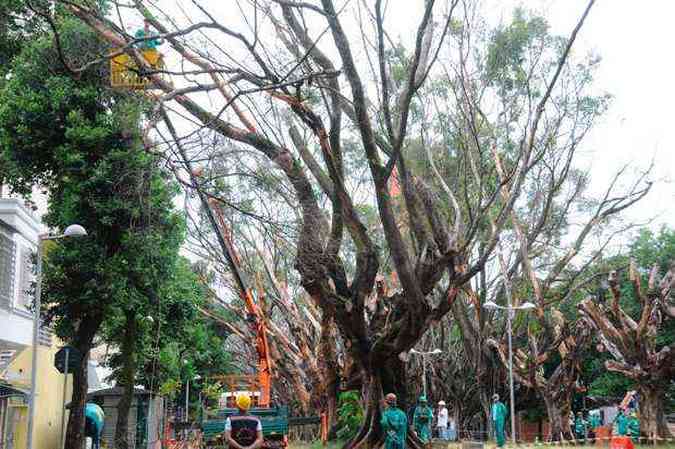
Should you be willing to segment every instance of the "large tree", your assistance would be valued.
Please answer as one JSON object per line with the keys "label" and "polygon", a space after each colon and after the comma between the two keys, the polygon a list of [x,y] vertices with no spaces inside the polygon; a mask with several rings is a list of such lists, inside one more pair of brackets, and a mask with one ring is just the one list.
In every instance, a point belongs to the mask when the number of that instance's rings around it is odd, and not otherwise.
{"label": "large tree", "polygon": [[[606,370],[624,375],[635,384],[639,393],[641,428],[648,438],[665,438],[671,436],[665,418],[665,405],[675,372],[675,349],[672,319],[665,313],[672,301],[672,290],[675,285],[675,270],[671,267],[673,233],[664,229],[658,242],[648,231],[633,243],[632,254],[644,262],[653,264],[651,270],[639,269],[634,261],[630,263],[628,271],[629,285],[622,285],[617,271],[612,271],[607,282],[611,299],[605,304],[603,296],[587,299],[579,304],[579,310],[597,331],[603,349],[610,357],[605,363]],[[661,278],[659,273],[666,273]]]}
{"label": "large tree", "polygon": [[[129,54],[153,88],[146,93],[181,124],[175,140],[189,159],[218,163],[236,159],[278,181],[272,194],[256,199],[223,180],[189,180],[192,185],[217,197],[240,213],[260,219],[268,215],[285,217],[295,239],[295,266],[300,284],[327,317],[336,323],[347,350],[361,372],[367,398],[366,420],[350,446],[380,442],[379,415],[382,391],[395,391],[405,406],[409,395],[403,359],[432,323],[439,321],[459,302],[465,310],[474,300],[468,284],[493,261],[498,242],[512,234],[513,209],[532,199],[528,196],[559,153],[571,159],[603,104],[585,78],[577,78],[572,67],[595,65],[591,58],[576,58],[570,67],[571,48],[593,4],[591,0],[569,38],[547,37],[547,28],[537,21],[533,33],[545,36],[525,54],[518,33],[498,34],[497,46],[478,36],[490,33],[471,26],[480,12],[472,2],[424,2],[412,44],[394,43],[387,30],[388,23],[383,2],[336,5],[333,1],[305,2],[270,0],[239,4],[240,26],[232,22],[232,10],[221,12],[198,3],[186,19],[137,0],[132,8],[165,43],[166,59],[178,58],[182,63],[165,70],[150,66],[137,48],[139,43],[120,16],[108,16],[80,1],[63,2],[64,6],[118,50]],[[538,188],[545,197],[572,173],[564,159],[554,174]],[[547,222],[551,215],[545,201],[533,209],[532,223]],[[414,165],[420,153],[416,148],[430,149],[430,169],[422,170]],[[482,328],[475,338],[467,338],[474,352],[486,352]],[[502,173],[498,172],[493,146],[504,152]],[[642,194],[638,186],[621,197],[629,202]],[[221,177],[247,177],[250,173],[228,170]],[[451,167],[451,179],[438,175],[437,167]],[[569,214],[569,207],[558,210],[552,224]],[[391,288],[375,288],[379,273]],[[477,314],[487,294],[482,293],[472,312]],[[463,309],[464,323],[473,320]]]}
{"label": "large tree", "polygon": [[[47,322],[53,325],[58,336],[79,350],[83,357],[75,370],[72,404],[65,447],[81,447],[84,435],[84,408],[87,392],[87,369],[88,355],[101,328],[124,317],[127,325],[122,352],[126,357],[125,376],[120,377],[120,384],[133,389],[134,360],[137,312],[144,309],[143,304],[159,302],[162,286],[175,266],[183,236],[181,218],[172,208],[173,191],[155,156],[145,152],[140,144],[139,122],[142,102],[110,90],[106,82],[106,65],[96,64],[75,75],[69,64],[83,64],[102,51],[101,43],[92,32],[71,18],[59,16],[50,20],[58,34],[35,39],[15,59],[0,93],[0,153],[6,166],[5,181],[18,193],[29,194],[34,185],[40,186],[48,196],[48,210],[42,221],[55,231],[76,222],[87,228],[88,236],[75,242],[64,242],[49,250],[45,265],[43,306]],[[122,429],[127,414],[121,412]]]}

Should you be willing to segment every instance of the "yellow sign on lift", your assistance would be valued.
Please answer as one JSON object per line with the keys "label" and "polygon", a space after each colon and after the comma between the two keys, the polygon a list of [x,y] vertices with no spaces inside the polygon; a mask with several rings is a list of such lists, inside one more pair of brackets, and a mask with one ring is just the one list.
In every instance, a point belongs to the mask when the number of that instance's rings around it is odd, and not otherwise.
{"label": "yellow sign on lift", "polygon": [[[127,54],[121,54],[111,59],[110,74],[111,72],[111,86],[115,87],[137,89],[143,89],[149,86],[151,82],[149,78],[142,75],[133,57]],[[157,50],[153,48],[141,50],[143,57],[153,70],[162,70],[165,68],[162,54]]]}

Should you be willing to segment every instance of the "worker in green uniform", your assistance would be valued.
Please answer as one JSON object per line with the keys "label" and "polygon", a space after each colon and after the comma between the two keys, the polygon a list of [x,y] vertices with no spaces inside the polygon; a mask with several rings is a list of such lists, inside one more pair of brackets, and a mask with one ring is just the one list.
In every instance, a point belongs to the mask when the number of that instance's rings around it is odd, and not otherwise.
{"label": "worker in green uniform", "polygon": [[505,427],[507,412],[506,406],[499,400],[499,394],[493,394],[492,418],[494,423],[495,432],[495,436],[496,442],[498,447],[503,447],[506,441],[505,432]]}
{"label": "worker in green uniform", "polygon": [[594,430],[602,425],[600,412],[597,410],[591,410],[589,413],[589,425],[590,429]]}
{"label": "worker in green uniform", "polygon": [[405,449],[406,445],[407,424],[408,422],[406,414],[402,410],[397,407],[397,399],[395,394],[391,393],[386,395],[384,403],[384,409],[381,420],[381,424],[385,437],[385,449]]}
{"label": "worker in green uniform", "polygon": [[149,32],[146,36],[146,31],[142,29],[136,30],[135,37],[139,42],[136,47],[142,50],[147,50],[156,49],[161,43],[160,38],[155,37]]}
{"label": "worker in green uniform", "polygon": [[415,409],[413,419],[414,429],[416,434],[421,441],[426,444],[431,441],[431,426],[433,419],[433,410],[428,406],[426,396],[422,395],[419,399],[417,407]]}
{"label": "worker in green uniform", "polygon": [[613,434],[617,436],[626,436],[628,431],[628,419],[625,413],[624,409],[620,408],[616,417],[613,424]]}
{"label": "worker in green uniform", "polygon": [[628,419],[628,423],[627,427],[628,435],[630,436],[634,443],[639,443],[640,435],[640,422],[636,414],[633,410],[630,415]]}
{"label": "worker in green uniform", "polygon": [[587,436],[587,421],[585,420],[581,411],[578,411],[575,419],[574,426],[575,438],[578,440],[585,440]]}
{"label": "worker in green uniform", "polygon": [[595,442],[596,433],[596,429],[602,426],[602,419],[599,410],[592,410],[589,412],[588,419],[589,424],[588,429],[588,438],[592,444]]}

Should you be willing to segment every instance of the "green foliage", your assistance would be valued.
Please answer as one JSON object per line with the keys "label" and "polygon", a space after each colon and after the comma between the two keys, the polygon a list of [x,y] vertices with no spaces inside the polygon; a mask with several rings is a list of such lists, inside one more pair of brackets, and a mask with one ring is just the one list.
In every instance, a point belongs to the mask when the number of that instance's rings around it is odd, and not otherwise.
{"label": "green foliage", "polygon": [[178,380],[174,379],[170,379],[161,384],[159,390],[160,394],[167,397],[175,397],[176,393],[180,390],[181,384]]}
{"label": "green foliage", "polygon": [[342,440],[347,440],[353,437],[358,431],[364,418],[364,412],[359,392],[357,391],[340,392],[337,412],[338,416],[337,423],[337,437]]}
{"label": "green foliage", "polygon": [[[41,18],[30,12],[25,1],[19,0],[0,0],[0,86],[11,67],[11,60],[19,54],[24,43],[35,33],[42,31],[44,28]],[[31,4],[35,7],[46,8],[48,2],[44,0],[34,0]]]}
{"label": "green foliage", "polygon": [[[74,77],[55,50],[50,35],[30,41],[14,58],[10,77],[0,84],[0,163],[5,181],[16,193],[28,194],[36,184],[48,195],[48,210],[43,222],[51,228],[60,229],[77,222],[88,230],[88,237],[72,241],[64,240],[50,250],[45,263],[43,303],[47,316],[60,338],[71,342],[85,323],[91,323],[107,343],[119,346],[130,318],[135,322],[137,333],[133,350],[135,368],[142,368],[139,381],[148,386],[167,388],[196,372],[228,369],[228,357],[222,350],[223,338],[208,324],[198,321],[197,305],[204,301],[205,291],[186,260],[178,255],[186,233],[182,217],[173,209],[173,199],[177,191],[169,173],[163,171],[158,157],[144,150],[139,128],[145,105],[139,98],[109,89],[106,64],[95,65]],[[85,26],[68,18],[59,18],[58,25],[64,56],[71,67],[78,67],[96,57],[106,49]],[[119,353],[108,360],[117,377],[129,353]]]}
{"label": "green foliage", "polygon": [[513,89],[521,89],[525,87],[527,80],[526,59],[529,54],[528,49],[535,45],[545,45],[549,43],[551,38],[548,33],[549,26],[543,17],[535,16],[529,16],[521,7],[514,11],[512,22],[507,26],[498,28],[493,32],[487,56],[486,67],[486,75],[490,82],[499,86],[501,91],[509,91]]}

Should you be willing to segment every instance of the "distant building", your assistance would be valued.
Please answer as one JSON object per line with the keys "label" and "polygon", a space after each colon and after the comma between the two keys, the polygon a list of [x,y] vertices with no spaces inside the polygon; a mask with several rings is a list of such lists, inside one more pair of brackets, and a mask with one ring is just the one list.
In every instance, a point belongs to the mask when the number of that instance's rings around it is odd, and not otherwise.
{"label": "distant building", "polygon": [[[164,402],[162,397],[141,388],[135,387],[134,396],[131,406],[128,421],[128,437],[129,447],[133,449],[151,449],[157,447],[161,440],[164,426]],[[109,448],[114,447],[114,439],[118,417],[117,408],[123,392],[123,387],[114,387],[91,392],[87,395],[87,402],[97,403],[103,410],[105,414],[105,421],[102,438],[102,444]]]}
{"label": "distant building", "polygon": [[[26,447],[27,433],[28,408],[32,370],[32,351],[33,315],[30,309],[33,302],[32,288],[34,281],[34,255],[37,249],[38,237],[43,228],[31,209],[19,198],[0,198],[0,446],[4,449],[22,449]],[[40,329],[37,370],[38,378],[36,401],[36,410],[33,440],[35,449],[59,449],[63,411],[64,376],[57,371],[53,364],[54,355],[61,345],[51,334],[49,328]],[[66,385],[68,398],[72,387],[69,379]]]}

